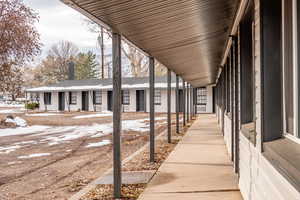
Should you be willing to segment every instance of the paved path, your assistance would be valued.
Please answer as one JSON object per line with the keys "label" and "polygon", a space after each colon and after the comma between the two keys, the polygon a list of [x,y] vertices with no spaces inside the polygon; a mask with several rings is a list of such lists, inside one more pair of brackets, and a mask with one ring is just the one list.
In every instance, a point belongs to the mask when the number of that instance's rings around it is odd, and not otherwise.
{"label": "paved path", "polygon": [[201,199],[210,200],[241,200],[242,198],[239,189],[238,189],[237,178],[233,171],[233,166],[229,159],[223,138],[214,115],[201,115],[198,118],[190,128],[182,140],[162,165],[156,174],[140,197],[139,200],[158,200],[162,199],[183,200],[197,200]]}

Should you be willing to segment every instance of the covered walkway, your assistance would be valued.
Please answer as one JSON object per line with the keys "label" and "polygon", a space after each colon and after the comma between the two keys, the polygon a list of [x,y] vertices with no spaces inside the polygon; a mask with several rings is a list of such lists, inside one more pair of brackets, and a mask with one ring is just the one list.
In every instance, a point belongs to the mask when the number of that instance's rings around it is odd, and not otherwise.
{"label": "covered walkway", "polygon": [[234,173],[233,167],[226,149],[223,137],[217,123],[216,116],[211,114],[209,115],[200,115],[194,123],[189,129],[187,133],[181,141],[160,168],[139,199],[143,200],[174,199],[196,200],[200,199],[211,200],[238,200],[242,199],[238,186],[238,181],[237,177]]}

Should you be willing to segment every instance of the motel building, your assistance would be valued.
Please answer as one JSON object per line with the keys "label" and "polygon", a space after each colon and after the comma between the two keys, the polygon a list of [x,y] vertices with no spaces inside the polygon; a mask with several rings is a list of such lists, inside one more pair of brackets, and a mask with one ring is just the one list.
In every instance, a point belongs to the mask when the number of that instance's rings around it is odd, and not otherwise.
{"label": "motel building", "polygon": [[[46,86],[28,89],[26,90],[29,101],[39,101],[39,111],[80,111],[101,112],[112,111],[113,101],[113,90],[112,79],[96,79],[92,80],[68,80]],[[138,77],[122,78],[122,95],[121,93],[122,112],[149,112],[149,105],[148,101],[150,93],[149,88],[149,77],[136,78]],[[191,104],[195,109],[195,113],[213,113],[213,86],[209,86],[205,87],[197,88],[186,87],[186,91],[189,92],[187,98],[195,99]],[[154,99],[155,111],[162,113],[167,113],[167,76],[161,76],[159,77],[155,77],[155,90]],[[181,80],[178,93],[180,101],[179,112],[183,112],[184,91]],[[171,98],[175,99],[176,91],[176,77],[172,75],[171,86]],[[174,100],[171,105],[171,112],[175,114],[176,108]]]}
{"label": "motel building", "polygon": [[[179,106],[183,105],[183,115],[191,114],[195,120],[181,141],[153,178],[141,196],[142,200],[155,199],[211,199],[280,200],[300,200],[300,121],[299,115],[300,101],[299,96],[300,80],[299,75],[300,53],[300,3],[296,0],[140,0],[61,0],[66,4],[112,32],[112,44],[113,78],[112,82],[113,112],[114,196],[118,199],[121,195],[122,175],[120,139],[121,126],[120,121],[123,110],[137,110],[136,98],[144,98],[143,108],[149,111],[150,120],[149,143],[150,151],[149,162],[155,162],[154,126],[155,122],[155,112],[161,112],[156,107],[158,90],[163,98],[167,98],[168,128],[168,142],[171,142],[171,122],[170,117],[172,102],[175,102],[176,117],[179,115]],[[131,109],[121,106],[121,98],[127,86],[121,75],[122,69],[120,44],[121,38],[133,44],[149,57],[149,85],[129,91],[130,101],[134,102]],[[178,79],[183,79],[183,90],[187,91],[186,85],[196,88],[214,85],[213,92],[214,115],[207,114],[195,116],[195,110],[189,108],[192,99],[188,97],[189,92],[183,92],[184,101],[180,103]],[[167,87],[160,87],[154,78],[154,65],[156,59],[168,68]],[[57,109],[59,98],[64,102],[68,94],[59,91],[41,90],[47,102],[57,106],[50,109]],[[91,92],[77,91],[76,101],[81,109],[85,104],[85,109],[93,108],[90,98]],[[171,72],[176,73],[175,90],[176,95],[171,95],[172,89]],[[103,110],[107,109],[109,92],[102,94]],[[220,162],[221,157],[226,157],[226,162]],[[136,94],[144,88],[144,94]],[[176,126],[180,122],[177,117]],[[89,88],[83,91],[94,90]],[[79,103],[84,99],[85,103]]]}

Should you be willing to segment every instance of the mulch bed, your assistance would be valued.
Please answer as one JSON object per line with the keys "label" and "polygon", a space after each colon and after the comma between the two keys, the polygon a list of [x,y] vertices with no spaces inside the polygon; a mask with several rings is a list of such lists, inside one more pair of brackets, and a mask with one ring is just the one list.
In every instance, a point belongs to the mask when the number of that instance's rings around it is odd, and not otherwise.
{"label": "mulch bed", "polygon": [[[88,195],[87,196],[82,198],[81,200],[114,200],[113,195],[113,185],[98,185],[94,190],[90,191]],[[142,193],[146,186],[146,184],[137,184],[127,185],[123,184],[121,189],[122,199],[123,200],[134,200],[138,198],[141,193]]]}
{"label": "mulch bed", "polygon": [[153,170],[157,170],[164,161],[173,150],[179,141],[178,139],[174,140],[174,138],[171,144],[170,144],[165,141],[161,140],[157,140],[156,143],[155,163],[150,163],[149,160],[149,150],[147,149],[148,150],[142,152],[130,161],[124,165],[122,170],[125,171],[138,171]]}

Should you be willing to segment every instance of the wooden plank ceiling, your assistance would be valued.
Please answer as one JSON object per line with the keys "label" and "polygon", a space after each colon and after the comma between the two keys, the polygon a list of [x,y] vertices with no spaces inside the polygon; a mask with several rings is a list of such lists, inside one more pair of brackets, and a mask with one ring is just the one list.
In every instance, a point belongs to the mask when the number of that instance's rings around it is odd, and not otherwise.
{"label": "wooden plank ceiling", "polygon": [[224,50],[238,5],[239,0],[62,0],[62,1],[98,23],[104,24],[114,30],[119,32],[131,42],[148,54],[153,56],[162,63],[196,87],[208,85],[214,83]]}

